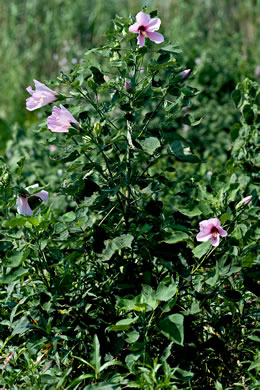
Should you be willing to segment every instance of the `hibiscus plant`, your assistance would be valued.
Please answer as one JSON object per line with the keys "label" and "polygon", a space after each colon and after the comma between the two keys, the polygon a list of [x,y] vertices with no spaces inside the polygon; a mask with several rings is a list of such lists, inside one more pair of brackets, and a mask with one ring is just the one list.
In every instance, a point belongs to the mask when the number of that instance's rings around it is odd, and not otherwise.
{"label": "hibiscus plant", "polygon": [[[254,347],[257,336],[254,303],[258,285],[254,273],[260,271],[255,255],[257,247],[257,209],[256,163],[249,135],[256,133],[258,88],[249,80],[239,85],[232,97],[241,111],[241,122],[232,133],[234,145],[224,166],[216,163],[216,170],[207,175],[207,162],[201,155],[199,147],[183,130],[184,125],[196,128],[202,120],[192,114],[192,102],[200,93],[192,83],[193,71],[182,65],[181,49],[158,32],[161,22],[156,12],[143,11],[132,18],[116,17],[112,30],[107,34],[105,46],[86,51],[81,63],[51,82],[34,81],[35,91],[30,87],[26,107],[29,111],[41,110],[41,122],[30,128],[32,143],[8,144],[9,150],[17,150],[12,160],[1,159],[0,191],[1,195],[1,228],[0,232],[2,325],[0,350],[3,363],[0,384],[9,389],[163,389],[227,388],[231,384],[240,383],[244,364],[247,370],[247,380],[258,365],[249,366],[258,360]],[[246,163],[245,144],[250,152],[250,159]]]}

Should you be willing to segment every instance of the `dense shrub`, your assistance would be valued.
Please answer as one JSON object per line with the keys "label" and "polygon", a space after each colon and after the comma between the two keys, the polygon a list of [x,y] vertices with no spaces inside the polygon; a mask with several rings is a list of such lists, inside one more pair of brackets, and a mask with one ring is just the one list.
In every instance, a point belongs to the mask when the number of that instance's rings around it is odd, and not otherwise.
{"label": "dense shrub", "polygon": [[[256,139],[259,122],[259,86],[247,78],[236,85],[233,79],[221,93],[217,93],[211,84],[209,95],[234,105],[234,113],[227,121],[233,127],[224,129],[229,138],[225,152],[221,140],[217,138],[214,156],[214,133],[201,118],[200,106],[205,105],[205,98],[195,86],[190,72],[185,72],[180,47],[168,41],[157,45],[147,39],[144,47],[139,47],[129,29],[134,19],[117,17],[104,45],[87,51],[83,61],[47,85],[57,94],[53,106],[63,105],[62,113],[46,105],[42,110],[41,123],[34,123],[26,132],[20,127],[13,128],[13,137],[7,143],[5,156],[1,158],[1,227],[0,231],[1,275],[1,349],[2,374],[0,384],[6,388],[49,389],[115,389],[126,388],[161,389],[256,388],[259,358],[255,343],[259,340],[257,327],[259,259],[256,255],[258,246],[257,167]],[[210,230],[207,242],[198,243],[197,236],[203,226]],[[199,73],[200,79],[214,72],[212,68]],[[41,202],[42,191],[48,191],[49,201]],[[60,134],[54,131],[54,123],[65,132]],[[75,118],[68,123],[66,109]],[[184,134],[183,127],[189,125],[189,131]]]}

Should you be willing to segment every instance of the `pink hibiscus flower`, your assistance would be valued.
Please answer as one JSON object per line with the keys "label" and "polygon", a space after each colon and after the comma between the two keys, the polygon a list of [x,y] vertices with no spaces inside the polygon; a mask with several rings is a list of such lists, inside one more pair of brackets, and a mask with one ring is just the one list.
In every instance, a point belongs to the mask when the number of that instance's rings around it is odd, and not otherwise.
{"label": "pink hibiscus flower", "polygon": [[41,107],[45,105],[53,102],[57,100],[56,95],[56,93],[43,84],[37,81],[38,80],[33,80],[35,85],[35,91],[33,90],[31,86],[30,86],[26,89],[31,96],[31,97],[26,99],[26,106],[27,110],[32,111]]}
{"label": "pink hibiscus flower", "polygon": [[137,33],[138,35],[137,40],[139,47],[143,47],[145,43],[145,37],[148,37],[149,39],[157,44],[164,42],[164,38],[162,34],[155,32],[155,31],[159,30],[161,22],[162,21],[158,18],[153,18],[151,19],[149,15],[144,13],[145,12],[139,12],[136,16],[136,23],[135,23],[129,27],[129,31],[132,33]]}
{"label": "pink hibiscus flower", "polygon": [[[41,199],[42,201],[46,202],[48,199],[48,192],[43,190],[39,192],[30,195],[28,194],[24,195],[26,196],[21,196],[17,198],[17,211],[19,214],[32,216],[34,212],[33,211],[30,206],[28,202],[28,199],[31,197],[37,197]],[[26,190],[31,189],[29,188],[34,188],[39,186],[37,183],[26,188]],[[36,213],[37,215],[40,211],[40,208]]]}
{"label": "pink hibiscus flower", "polygon": [[206,220],[202,221],[199,223],[200,227],[200,231],[195,238],[199,241],[204,242],[210,240],[211,244],[214,246],[218,246],[219,244],[219,236],[225,237],[228,233],[221,227],[221,224],[218,218],[213,218]]}
{"label": "pink hibiscus flower", "polygon": [[78,122],[72,115],[64,106],[60,105],[60,108],[59,108],[55,106],[54,105],[52,114],[47,119],[47,124],[49,129],[53,132],[64,133],[70,131],[68,130],[71,126],[71,123],[79,124]]}

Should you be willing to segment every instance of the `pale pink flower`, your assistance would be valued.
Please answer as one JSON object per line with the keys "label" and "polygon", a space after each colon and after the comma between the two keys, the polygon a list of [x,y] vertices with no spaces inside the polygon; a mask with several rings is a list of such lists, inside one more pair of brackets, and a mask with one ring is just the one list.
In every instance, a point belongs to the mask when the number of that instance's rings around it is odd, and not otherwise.
{"label": "pale pink flower", "polygon": [[26,106],[27,110],[32,111],[57,100],[56,95],[56,93],[43,84],[37,81],[38,80],[33,80],[35,85],[35,92],[30,85],[27,89],[26,87],[26,89],[31,96],[31,97],[26,99]]}
{"label": "pale pink flower", "polygon": [[132,88],[131,82],[127,81],[126,80],[124,85],[126,90],[127,89],[128,90]]}
{"label": "pale pink flower", "polygon": [[186,79],[188,77],[192,71],[191,69],[187,69],[183,71],[178,74],[180,75],[182,80]]}
{"label": "pale pink flower", "polygon": [[53,132],[64,133],[70,131],[68,130],[71,126],[71,123],[79,124],[78,122],[72,115],[64,106],[60,105],[60,108],[59,108],[55,106],[54,105],[52,114],[47,119],[47,124],[49,129]]}
{"label": "pale pink flower", "polygon": [[257,67],[256,65],[255,72],[255,77],[260,77],[260,65],[258,65]]}
{"label": "pale pink flower", "polygon": [[[43,190],[42,191],[29,195],[31,194],[25,194],[27,195],[18,197],[17,202],[17,211],[19,214],[32,216],[34,212],[33,211],[30,206],[28,202],[28,199],[31,197],[39,197],[42,201],[46,202],[48,199],[48,192]],[[39,186],[37,183],[26,188],[26,190],[30,189],[31,188],[35,188]],[[40,208],[36,213],[37,215],[40,211]]]}
{"label": "pale pink flower", "polygon": [[135,33],[139,34],[137,38],[138,46],[143,47],[145,43],[145,38],[148,37],[149,39],[157,44],[164,42],[164,38],[162,34],[155,32],[155,31],[159,30],[161,22],[162,21],[158,18],[152,18],[147,14],[143,12],[139,12],[136,16],[136,23],[135,23],[128,28],[131,33]]}
{"label": "pale pink flower", "polygon": [[201,221],[199,224],[200,226],[200,231],[197,235],[196,237],[197,241],[205,242],[206,241],[210,240],[211,244],[214,246],[218,246],[219,244],[219,236],[225,237],[228,233],[221,227],[221,223],[219,219],[217,218],[212,218],[210,219]]}
{"label": "pale pink flower", "polygon": [[206,177],[209,181],[213,173],[212,171],[208,171],[206,174]]}
{"label": "pale pink flower", "polygon": [[252,197],[252,195],[248,196],[242,199],[241,202],[242,203],[245,205],[246,205],[251,201]]}
{"label": "pale pink flower", "polygon": [[49,145],[49,150],[52,152],[56,150],[56,145]]}

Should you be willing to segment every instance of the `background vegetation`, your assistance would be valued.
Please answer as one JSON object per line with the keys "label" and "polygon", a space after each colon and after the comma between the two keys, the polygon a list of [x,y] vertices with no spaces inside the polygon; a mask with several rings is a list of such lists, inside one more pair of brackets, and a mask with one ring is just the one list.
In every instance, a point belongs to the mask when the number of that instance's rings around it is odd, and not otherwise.
{"label": "background vegetation", "polygon": [[[170,0],[166,1],[82,0],[12,0],[8,2],[0,0],[0,140],[0,250],[1,282],[0,303],[0,385],[7,389],[92,389],[117,390],[121,388],[164,389],[257,389],[259,385],[259,321],[259,257],[259,229],[257,201],[259,197],[259,159],[257,151],[257,130],[259,126],[259,79],[260,75],[259,22],[259,0]],[[106,87],[83,60],[88,49],[106,44],[113,38],[114,26],[111,20],[118,14],[117,24],[119,31],[146,4],[149,11],[156,9],[162,21],[161,31],[176,49],[146,68],[153,76],[148,86],[141,83],[129,96],[124,90],[124,81],[133,58],[122,58],[122,78],[110,77]],[[84,137],[56,137],[46,129],[46,118],[51,112],[49,107],[31,112],[25,110],[26,88],[34,80],[55,80],[58,74],[59,81],[52,81],[52,89],[73,90],[75,95],[68,107],[83,125]],[[36,183],[48,190],[51,200],[38,216],[24,217],[16,215],[16,199],[24,188]],[[195,239],[200,221],[216,216],[229,228],[229,237],[213,254],[207,246],[199,246]],[[126,172],[132,172],[132,205],[126,224],[117,197],[130,186]],[[78,80],[82,88],[90,88],[93,99],[100,93],[99,103],[106,121],[78,95]],[[128,120],[133,122],[133,137],[136,149],[131,155],[125,137],[120,138],[107,118],[124,130]],[[179,100],[176,108],[166,100],[150,121],[149,116],[164,87],[170,90],[170,101]],[[173,95],[168,83],[180,70],[192,68],[192,76],[182,85],[177,83]],[[107,59],[96,52],[89,60],[103,72]],[[254,195],[247,207],[238,207],[239,200],[248,195]],[[110,178],[101,150],[107,153],[114,180]],[[147,119],[149,124],[140,138],[139,129]],[[57,145],[56,153],[49,150],[51,144]],[[157,66],[160,77],[152,74]],[[157,137],[154,145],[146,141]],[[86,160],[86,151],[92,162]]]}

